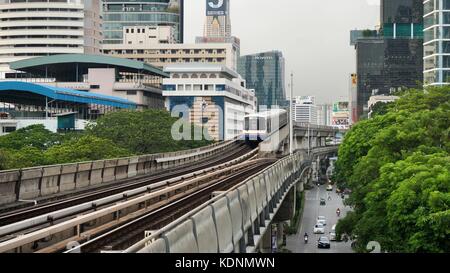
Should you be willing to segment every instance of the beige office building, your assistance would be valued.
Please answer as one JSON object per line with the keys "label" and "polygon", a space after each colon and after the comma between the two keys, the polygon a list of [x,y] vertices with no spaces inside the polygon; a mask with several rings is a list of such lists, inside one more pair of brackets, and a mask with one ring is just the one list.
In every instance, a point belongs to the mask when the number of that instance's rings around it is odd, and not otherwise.
{"label": "beige office building", "polygon": [[[233,71],[237,71],[237,62],[239,55],[239,49],[237,45],[232,43],[212,43],[190,44],[161,44],[133,42],[129,44],[127,40],[124,44],[103,44],[103,53],[112,56],[142,61],[161,68],[167,65],[186,63],[196,63],[213,64],[225,66]],[[129,41],[135,41],[132,37]]]}

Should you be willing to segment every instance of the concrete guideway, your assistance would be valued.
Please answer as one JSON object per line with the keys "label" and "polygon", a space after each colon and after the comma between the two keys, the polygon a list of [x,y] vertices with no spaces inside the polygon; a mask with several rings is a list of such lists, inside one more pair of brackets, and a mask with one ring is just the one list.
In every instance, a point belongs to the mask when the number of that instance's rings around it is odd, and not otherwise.
{"label": "concrete guideway", "polygon": [[[125,250],[125,252],[158,253],[174,252],[203,253],[242,252],[246,253],[256,252],[264,248],[268,237],[270,243],[270,225],[282,206],[283,202],[298,184],[301,189],[311,174],[311,161],[304,152],[300,151],[281,160],[226,192],[223,193],[179,219]],[[336,147],[315,148],[312,154],[323,154],[336,152]]]}
{"label": "concrete guideway", "polygon": [[[39,224],[47,223],[50,218],[54,220],[77,214],[87,209],[99,209],[94,212],[58,223],[47,228],[40,230],[0,243],[0,252],[8,251],[47,237],[56,234],[69,230],[78,230],[80,234],[80,226],[84,224],[121,211],[126,210],[144,203],[146,209],[154,209],[156,204],[162,205],[174,199],[174,196],[179,197],[202,187],[208,184],[212,178],[223,173],[234,172],[240,168],[249,164],[248,162],[240,163],[256,155],[259,150],[256,149],[251,152],[241,157],[223,164],[182,177],[163,182],[166,186],[166,188],[148,193],[150,187],[145,187],[133,190],[134,194],[140,193],[145,195],[127,201],[132,192],[125,192],[116,196],[112,196],[77,206],[16,223],[6,226],[0,227],[0,235],[10,234]],[[125,200],[106,208],[100,209],[102,205],[116,202],[123,199]]]}
{"label": "concrete guideway", "polygon": [[0,171],[0,206],[17,202],[20,200],[33,200],[43,197],[49,197],[57,194],[79,190],[85,188],[107,184],[171,169],[197,162],[208,157],[222,153],[237,143],[237,140],[231,140],[196,149],[170,153],[138,156],[124,158],[75,163],[13,170]]}

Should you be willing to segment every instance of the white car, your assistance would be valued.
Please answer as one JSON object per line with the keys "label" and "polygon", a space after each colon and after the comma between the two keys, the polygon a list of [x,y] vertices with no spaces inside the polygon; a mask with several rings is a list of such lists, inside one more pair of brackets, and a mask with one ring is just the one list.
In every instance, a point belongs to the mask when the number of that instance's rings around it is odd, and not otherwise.
{"label": "white car", "polygon": [[317,221],[317,223],[319,223],[325,226],[326,226],[326,218],[323,216],[318,216]]}
{"label": "white car", "polygon": [[317,223],[314,228],[313,230],[314,234],[323,234],[325,233],[325,229],[323,225],[319,223]]}
{"label": "white car", "polygon": [[336,228],[336,224],[334,225],[333,226],[330,233],[330,241],[336,241],[336,234],[335,230]]}

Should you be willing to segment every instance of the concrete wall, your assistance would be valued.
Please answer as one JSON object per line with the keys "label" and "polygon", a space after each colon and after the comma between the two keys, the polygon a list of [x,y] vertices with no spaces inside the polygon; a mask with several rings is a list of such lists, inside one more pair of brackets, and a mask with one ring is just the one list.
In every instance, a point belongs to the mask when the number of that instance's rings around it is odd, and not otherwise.
{"label": "concrete wall", "polygon": [[[294,201],[295,185],[307,181],[306,177],[309,173],[308,163],[309,159],[305,153],[299,152],[284,158],[253,177],[234,187],[224,194],[206,203],[147,238],[149,242],[154,239],[155,241],[146,245],[141,241],[125,251],[129,252],[150,253],[175,253],[181,250],[191,253],[222,252],[248,253],[262,251],[270,249],[271,226],[278,214],[283,208],[283,202],[292,207]],[[335,152],[337,147],[315,148],[313,154]],[[280,240],[283,231],[279,227],[279,232]],[[287,218],[292,217],[292,210]]]}
{"label": "concrete wall", "polygon": [[191,150],[162,154],[147,155],[124,158],[48,166],[2,171],[0,173],[0,205],[8,204],[21,200],[33,200],[38,198],[71,191],[94,185],[102,184],[113,183],[126,179],[163,171],[165,169],[176,168],[221,153],[236,142],[231,141],[218,143],[213,145]]}

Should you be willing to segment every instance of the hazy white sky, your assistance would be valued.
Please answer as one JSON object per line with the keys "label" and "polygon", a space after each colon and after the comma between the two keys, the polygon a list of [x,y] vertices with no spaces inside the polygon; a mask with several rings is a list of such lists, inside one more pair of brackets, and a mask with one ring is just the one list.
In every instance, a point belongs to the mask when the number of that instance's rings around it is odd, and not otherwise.
{"label": "hazy white sky", "polygon": [[[348,98],[348,82],[349,74],[355,72],[355,49],[349,45],[350,29],[373,28],[379,24],[379,0],[231,0],[231,11],[232,35],[241,38],[241,55],[273,50],[281,50],[286,58],[286,88],[290,72],[294,72],[294,95],[315,95],[319,103],[330,103],[342,97]],[[202,36],[205,19],[205,0],[185,0],[185,42],[194,42],[196,36]]]}

